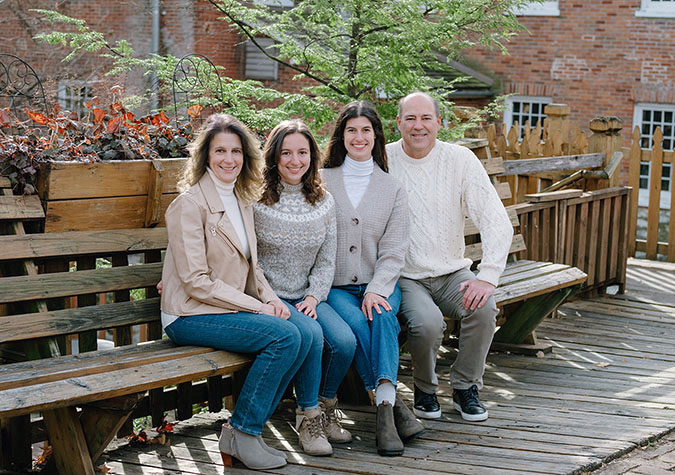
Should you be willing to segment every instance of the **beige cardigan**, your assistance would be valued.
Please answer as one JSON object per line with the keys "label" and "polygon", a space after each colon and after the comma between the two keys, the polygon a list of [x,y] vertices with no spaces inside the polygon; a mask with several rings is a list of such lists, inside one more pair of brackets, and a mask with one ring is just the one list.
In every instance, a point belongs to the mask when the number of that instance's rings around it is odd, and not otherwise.
{"label": "beige cardigan", "polygon": [[398,181],[375,165],[369,185],[356,210],[352,205],[344,186],[342,167],[321,170],[327,188],[336,201],[337,243],[336,269],[333,285],[367,284],[366,292],[373,292],[386,298],[390,296],[398,279],[404,264],[409,241],[409,214],[406,193]]}

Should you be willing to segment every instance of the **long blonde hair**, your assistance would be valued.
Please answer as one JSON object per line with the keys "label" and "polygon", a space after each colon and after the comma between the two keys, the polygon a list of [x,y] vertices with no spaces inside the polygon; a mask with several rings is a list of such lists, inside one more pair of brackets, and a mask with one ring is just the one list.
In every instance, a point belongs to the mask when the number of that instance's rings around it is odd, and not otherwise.
{"label": "long blonde hair", "polygon": [[243,162],[242,169],[236,181],[235,192],[240,199],[248,203],[256,201],[259,197],[262,183],[262,161],[259,142],[251,131],[236,118],[228,114],[214,114],[209,116],[201,128],[197,137],[188,147],[190,154],[182,173],[178,186],[179,190],[183,191],[196,184],[206,172],[209,160],[209,151],[212,140],[219,133],[224,132],[236,134],[241,139],[243,154]]}

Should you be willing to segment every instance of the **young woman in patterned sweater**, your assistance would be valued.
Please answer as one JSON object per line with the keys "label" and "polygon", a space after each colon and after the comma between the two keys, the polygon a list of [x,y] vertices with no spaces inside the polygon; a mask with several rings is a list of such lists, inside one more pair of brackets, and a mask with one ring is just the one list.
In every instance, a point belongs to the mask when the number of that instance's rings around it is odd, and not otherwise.
{"label": "young woman in patterned sweater", "polygon": [[335,269],[336,239],[335,207],[333,197],[323,187],[319,173],[321,158],[317,144],[308,127],[298,119],[281,123],[272,130],[263,152],[265,164],[263,197],[254,205],[254,213],[260,266],[275,293],[284,301],[291,313],[290,321],[311,330],[313,337],[307,359],[294,378],[295,391],[297,400],[296,425],[303,450],[310,455],[331,455],[332,448],[328,441],[342,443],[351,441],[351,434],[341,427],[336,411],[337,401],[337,389],[352,361],[356,345],[355,338],[348,326],[325,301],[332,284]]}

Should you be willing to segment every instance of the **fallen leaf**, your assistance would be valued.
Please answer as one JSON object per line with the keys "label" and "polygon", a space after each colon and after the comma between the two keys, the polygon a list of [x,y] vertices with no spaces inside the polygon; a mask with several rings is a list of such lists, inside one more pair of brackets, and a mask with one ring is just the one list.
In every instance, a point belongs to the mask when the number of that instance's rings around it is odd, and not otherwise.
{"label": "fallen leaf", "polygon": [[94,123],[96,124],[100,124],[103,120],[105,116],[105,111],[99,108],[94,108],[92,111],[94,115]]}
{"label": "fallen leaf", "polygon": [[121,130],[122,120],[123,116],[117,116],[110,120],[108,123],[107,129],[106,129],[108,133],[116,133],[120,131]]}
{"label": "fallen leaf", "polygon": [[48,120],[47,116],[41,113],[37,112],[33,112],[26,108],[24,111],[33,121],[41,125],[46,125]]}
{"label": "fallen leaf", "polygon": [[104,473],[110,473],[111,471],[111,469],[104,464],[105,465],[101,465],[95,468],[95,472]]}
{"label": "fallen leaf", "polygon": [[602,362],[600,363],[596,363],[593,365],[601,368],[604,368],[610,366],[610,363],[606,362]]}
{"label": "fallen leaf", "polygon": [[539,358],[543,358],[545,357],[545,353],[544,355],[543,351],[537,351],[536,353],[536,357]]}

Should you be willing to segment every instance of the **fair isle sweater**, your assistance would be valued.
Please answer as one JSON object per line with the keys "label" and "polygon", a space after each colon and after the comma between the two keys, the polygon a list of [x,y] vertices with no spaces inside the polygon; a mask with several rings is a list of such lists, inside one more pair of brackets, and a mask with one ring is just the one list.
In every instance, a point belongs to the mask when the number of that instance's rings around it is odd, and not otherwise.
{"label": "fair isle sweater", "polygon": [[357,207],[353,207],[345,186],[342,167],[321,170],[325,185],[335,199],[337,226],[337,253],[334,286],[367,284],[366,290],[388,298],[392,293],[404,264],[409,238],[409,223],[407,199],[405,191],[397,180],[378,166],[374,166],[372,176],[365,192]]}
{"label": "fair isle sweater", "polygon": [[505,266],[513,235],[513,228],[503,205],[483,166],[470,149],[437,140],[435,146],[427,156],[421,159],[414,159],[405,153],[400,140],[386,146],[391,174],[400,181],[408,193],[411,218],[411,240],[402,274],[405,278],[416,279],[445,275],[470,266],[472,261],[465,257],[464,222],[465,216],[469,216],[480,231],[483,253],[477,278],[496,286]]}
{"label": "fair isle sweater", "polygon": [[302,185],[290,185],[282,183],[282,190],[279,201],[271,206],[260,203],[254,204],[254,217],[257,240],[258,262],[274,292],[281,298],[292,301],[311,295],[320,302],[326,299],[332,283],[335,269],[336,237],[335,207],[333,197],[328,193],[313,206],[307,201],[301,191]]}

